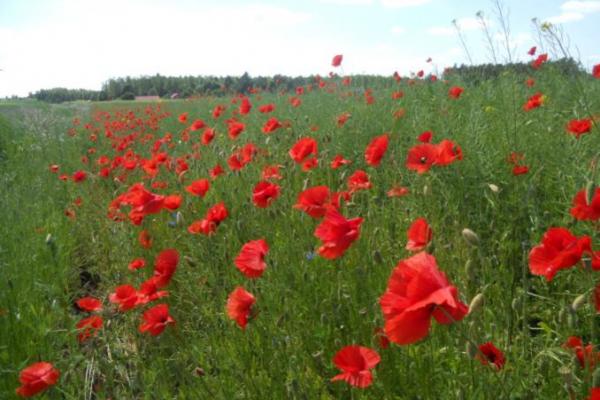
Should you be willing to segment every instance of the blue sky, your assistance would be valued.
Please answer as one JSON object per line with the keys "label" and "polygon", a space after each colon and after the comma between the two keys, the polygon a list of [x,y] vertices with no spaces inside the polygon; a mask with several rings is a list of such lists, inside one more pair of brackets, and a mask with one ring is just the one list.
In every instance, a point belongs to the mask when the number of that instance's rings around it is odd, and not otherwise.
{"label": "blue sky", "polygon": [[[395,71],[405,74],[423,69],[427,72],[441,71],[444,67],[468,62],[450,21],[457,19],[475,63],[492,61],[480,24],[474,15],[482,10],[497,46],[502,44],[492,1],[442,0],[336,0],[284,1],[262,0],[245,1],[161,0],[0,0],[0,96],[23,95],[41,88],[60,87],[99,89],[103,81],[111,77],[160,74],[169,75],[240,75],[247,70],[252,75],[272,75],[278,73],[292,75],[327,74],[334,54],[344,54],[343,70],[345,74],[366,73],[390,75]],[[510,14],[511,46],[517,59],[527,60],[526,50],[539,42],[531,18],[548,21],[561,28],[569,39],[572,54],[587,67],[600,62],[600,0],[502,0]],[[504,61],[506,52],[498,51],[498,58]]]}

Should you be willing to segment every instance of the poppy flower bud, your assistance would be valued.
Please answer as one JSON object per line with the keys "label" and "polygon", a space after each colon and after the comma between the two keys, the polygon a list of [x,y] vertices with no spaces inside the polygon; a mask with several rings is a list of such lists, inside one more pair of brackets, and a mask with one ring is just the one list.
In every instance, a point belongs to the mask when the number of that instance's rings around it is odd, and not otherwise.
{"label": "poppy flower bud", "polygon": [[591,205],[592,201],[593,198],[596,191],[596,186],[594,182],[590,181],[589,181],[586,186],[586,205]]}
{"label": "poppy flower bud", "polygon": [[573,312],[577,311],[582,305],[584,305],[587,299],[587,297],[585,294],[581,294],[583,295],[580,295],[573,301],[571,305],[571,310],[572,308]]}
{"label": "poppy flower bud", "polygon": [[470,302],[468,314],[472,314],[474,312],[478,311],[483,305],[484,301],[484,297],[482,293],[478,293],[475,297],[474,296],[471,302]]}
{"label": "poppy flower bud", "polygon": [[473,263],[471,259],[468,259],[466,263],[465,264],[465,272],[468,280],[471,282],[475,280],[475,270],[473,266]]}
{"label": "poppy flower bud", "polygon": [[54,240],[53,241],[53,236],[49,233],[48,233],[45,240],[46,245],[50,245],[49,246],[53,244]]}
{"label": "poppy flower bud", "polygon": [[473,345],[470,341],[467,341],[466,346],[466,354],[470,357],[468,358],[474,359],[476,356],[478,352],[477,347]]}
{"label": "poppy flower bud", "polygon": [[497,193],[499,193],[500,190],[498,186],[494,184],[488,184],[488,186],[492,192]]}
{"label": "poppy flower bud", "polygon": [[479,244],[479,238],[477,234],[470,229],[466,228],[462,230],[462,235],[466,242],[472,246],[477,247]]}
{"label": "poppy flower bud", "polygon": [[425,185],[423,189],[423,195],[427,196],[431,194],[431,188],[427,185]]}
{"label": "poppy flower bud", "polygon": [[200,367],[196,367],[195,370],[195,374],[199,377],[201,377],[205,375],[205,373],[204,369]]}

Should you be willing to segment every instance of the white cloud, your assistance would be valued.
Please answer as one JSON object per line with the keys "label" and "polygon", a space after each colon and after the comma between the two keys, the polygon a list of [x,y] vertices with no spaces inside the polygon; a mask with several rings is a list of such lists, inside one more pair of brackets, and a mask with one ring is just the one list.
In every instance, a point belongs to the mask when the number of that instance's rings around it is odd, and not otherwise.
{"label": "white cloud", "polygon": [[338,50],[334,44],[319,39],[307,28],[313,20],[310,14],[270,5],[217,6],[183,10],[171,7],[167,4],[150,3],[140,15],[140,3],[111,0],[95,3],[65,0],[53,15],[48,15],[41,24],[0,29],[0,97],[14,94],[23,95],[44,88],[59,87],[99,89],[103,81],[113,77],[162,74],[167,75],[241,75],[245,70],[253,75],[283,73],[295,75],[321,71],[328,67],[332,56]]}
{"label": "white cloud", "polygon": [[584,14],[577,12],[565,12],[559,15],[547,18],[544,22],[548,22],[552,24],[560,24],[578,21],[583,19],[584,18]]}
{"label": "white cloud", "polygon": [[586,14],[600,12],[600,1],[586,1],[573,0],[563,3],[561,6],[562,14],[547,18],[545,21],[553,24],[561,24],[579,21],[585,18]]}
{"label": "white cloud", "polygon": [[391,29],[391,33],[395,35],[400,35],[406,32],[406,29],[400,26],[393,26]]}
{"label": "white cloud", "polygon": [[431,0],[381,0],[381,4],[385,7],[390,8],[401,8],[419,6],[427,4],[431,2]]}
{"label": "white cloud", "polygon": [[600,1],[567,1],[561,5],[561,9],[568,12],[587,13],[591,13],[600,11]]}

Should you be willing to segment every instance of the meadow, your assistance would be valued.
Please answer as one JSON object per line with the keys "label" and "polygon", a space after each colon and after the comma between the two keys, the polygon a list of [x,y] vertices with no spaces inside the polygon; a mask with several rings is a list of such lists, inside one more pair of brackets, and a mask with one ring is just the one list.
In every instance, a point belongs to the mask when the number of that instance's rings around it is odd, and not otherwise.
{"label": "meadow", "polygon": [[[589,74],[566,76],[547,62],[529,71],[529,80],[508,70],[496,78],[473,84],[451,76],[390,79],[387,85],[369,90],[339,76],[327,77],[291,92],[141,103],[128,101],[67,103],[59,105],[20,101],[0,103],[0,201],[0,398],[16,398],[20,371],[38,361],[50,362],[60,376],[51,376],[38,397],[50,399],[560,399],[586,399],[600,376],[594,369],[600,356],[595,252],[600,214],[599,159],[600,80]],[[353,344],[369,349],[336,358],[336,353]],[[543,241],[552,227],[566,228],[553,243]],[[321,194],[303,202],[299,194],[319,185]],[[234,305],[232,295],[240,286],[253,296],[243,293]],[[80,321],[91,316],[95,324],[82,326]],[[99,302],[77,303],[88,296]],[[575,213],[575,196],[583,191]],[[214,207],[222,202],[228,214]]]}

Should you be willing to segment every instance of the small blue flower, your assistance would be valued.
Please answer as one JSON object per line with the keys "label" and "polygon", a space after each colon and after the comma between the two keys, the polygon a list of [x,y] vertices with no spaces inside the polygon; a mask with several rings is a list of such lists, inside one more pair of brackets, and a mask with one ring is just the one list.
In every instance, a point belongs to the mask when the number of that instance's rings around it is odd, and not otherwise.
{"label": "small blue flower", "polygon": [[306,253],[305,256],[308,261],[312,261],[315,258],[316,254],[314,251],[310,251]]}

